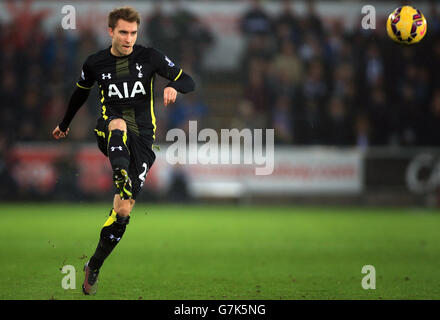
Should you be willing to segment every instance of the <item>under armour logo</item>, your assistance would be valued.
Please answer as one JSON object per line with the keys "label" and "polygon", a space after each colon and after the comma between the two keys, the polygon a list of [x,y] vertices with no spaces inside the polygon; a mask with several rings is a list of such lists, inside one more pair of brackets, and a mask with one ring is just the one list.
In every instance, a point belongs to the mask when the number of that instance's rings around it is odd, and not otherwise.
{"label": "under armour logo", "polygon": [[120,151],[122,151],[122,146],[114,147],[113,145],[110,149],[112,150],[110,151],[115,151],[117,149]]}
{"label": "under armour logo", "polygon": [[103,72],[102,77],[103,81],[105,79],[111,79],[111,73],[104,74]]}
{"label": "under armour logo", "polygon": [[142,65],[139,65],[137,62],[136,64],[136,69],[139,71],[138,76],[140,78],[144,77],[143,76],[142,71],[141,73]]}
{"label": "under armour logo", "polygon": [[120,237],[116,237],[112,234],[111,233],[109,237],[112,241],[113,239],[116,240],[117,242],[122,238]]}

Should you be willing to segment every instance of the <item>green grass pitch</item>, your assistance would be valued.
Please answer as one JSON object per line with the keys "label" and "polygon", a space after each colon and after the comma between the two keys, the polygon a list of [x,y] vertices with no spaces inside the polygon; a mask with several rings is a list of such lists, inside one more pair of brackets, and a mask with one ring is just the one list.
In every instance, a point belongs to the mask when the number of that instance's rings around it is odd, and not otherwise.
{"label": "green grass pitch", "polygon": [[[2,204],[0,208],[0,270],[0,299],[209,299],[277,299],[440,299],[440,212],[434,210],[285,207],[261,206],[203,205],[193,206],[136,204],[124,237],[101,269],[97,296],[83,296],[81,288],[83,277],[82,267],[96,247],[100,228],[108,216],[109,206],[104,204]],[[374,265],[376,272],[376,290],[364,290],[360,284],[364,275],[361,271],[364,265]],[[76,270],[76,289],[63,290],[61,283],[66,274],[60,273],[63,265],[73,265]]]}

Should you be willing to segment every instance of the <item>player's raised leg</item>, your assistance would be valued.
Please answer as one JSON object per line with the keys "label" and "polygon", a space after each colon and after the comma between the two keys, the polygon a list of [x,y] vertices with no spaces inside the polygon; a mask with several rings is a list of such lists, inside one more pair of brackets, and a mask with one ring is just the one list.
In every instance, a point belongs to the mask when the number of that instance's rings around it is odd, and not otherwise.
{"label": "player's raised leg", "polygon": [[127,140],[127,127],[124,120],[119,118],[111,120],[108,127],[109,133],[107,151],[108,155],[113,171],[113,180],[115,185],[119,192],[120,197],[125,200],[132,198],[132,188],[131,181],[128,174],[128,170],[130,161],[130,155]]}

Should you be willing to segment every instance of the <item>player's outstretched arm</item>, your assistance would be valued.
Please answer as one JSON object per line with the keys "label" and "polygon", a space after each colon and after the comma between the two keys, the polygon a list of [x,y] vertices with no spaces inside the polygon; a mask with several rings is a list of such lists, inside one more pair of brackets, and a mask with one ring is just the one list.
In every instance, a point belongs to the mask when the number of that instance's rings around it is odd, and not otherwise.
{"label": "player's outstretched arm", "polygon": [[155,67],[156,65],[156,72],[163,77],[171,81],[167,84],[164,90],[164,105],[166,106],[170,104],[175,102],[178,92],[185,94],[195,90],[195,83],[191,76],[185,73],[182,69],[177,67],[169,58],[160,52],[153,48],[150,48],[148,52],[149,54],[148,58]]}
{"label": "player's outstretched arm", "polygon": [[185,94],[191,92],[195,90],[195,83],[191,77],[189,75],[182,72],[182,73],[178,80],[174,81],[172,81],[165,87],[164,92],[164,106],[166,106],[175,102],[177,97],[177,93],[179,92]]}
{"label": "player's outstretched arm", "polygon": [[90,90],[77,87],[73,93],[69,102],[69,104],[64,117],[60,124],[53,130],[52,135],[55,139],[65,138],[68,135],[69,129],[68,127],[77,112],[85,102],[89,96]]}
{"label": "player's outstretched arm", "polygon": [[195,83],[191,76],[190,76],[184,72],[182,72],[178,78],[177,80],[172,81],[165,86],[173,88],[179,92],[185,94],[191,92],[195,90]]}

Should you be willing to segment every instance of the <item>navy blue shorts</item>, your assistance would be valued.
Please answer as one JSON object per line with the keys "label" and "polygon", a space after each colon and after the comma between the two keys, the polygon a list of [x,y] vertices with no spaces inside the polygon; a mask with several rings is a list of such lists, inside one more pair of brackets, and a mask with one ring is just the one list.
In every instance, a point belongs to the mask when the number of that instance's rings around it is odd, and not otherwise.
{"label": "navy blue shorts", "polygon": [[[132,187],[133,199],[136,199],[142,188],[148,173],[157,157],[152,149],[153,137],[138,135],[128,130],[127,133],[127,145],[129,149],[130,155],[129,176],[132,182]],[[106,120],[101,117],[97,120],[97,124],[94,131],[98,146],[101,152],[107,157],[108,135],[109,135],[108,128],[110,121],[118,117],[108,117]],[[119,194],[119,193],[115,186],[115,194]]]}

